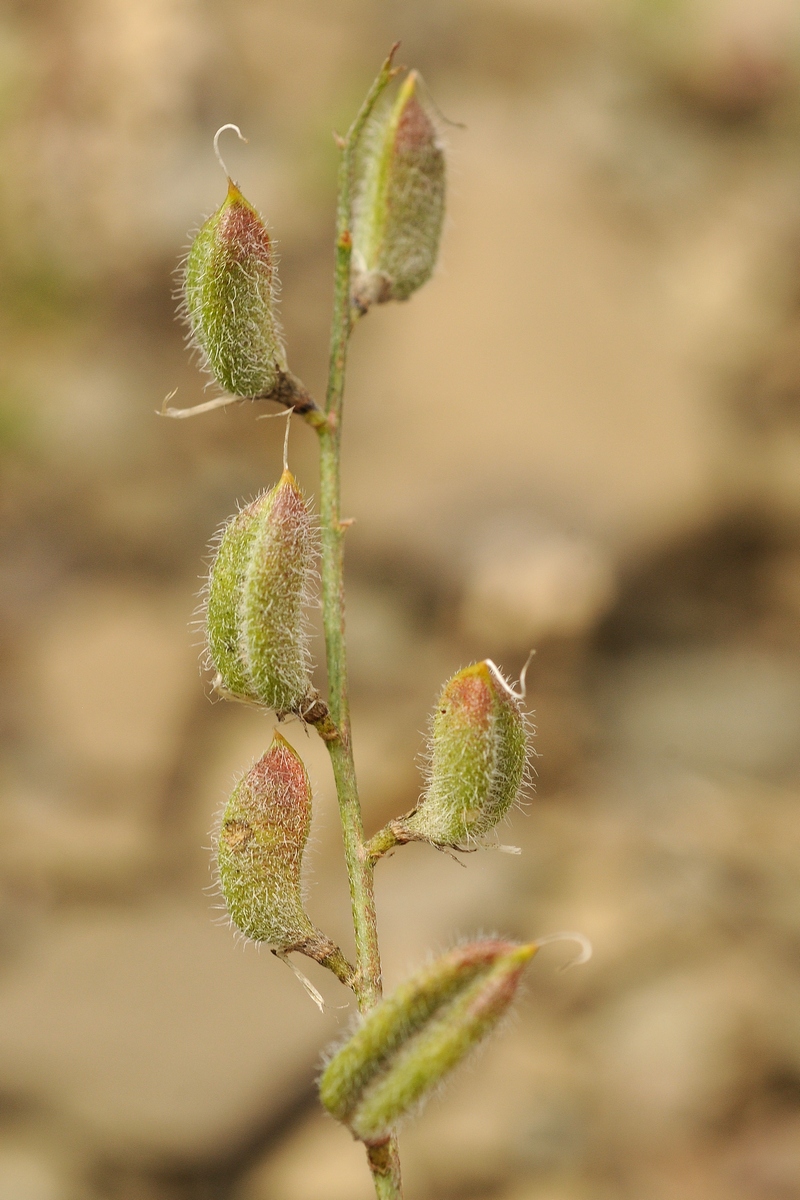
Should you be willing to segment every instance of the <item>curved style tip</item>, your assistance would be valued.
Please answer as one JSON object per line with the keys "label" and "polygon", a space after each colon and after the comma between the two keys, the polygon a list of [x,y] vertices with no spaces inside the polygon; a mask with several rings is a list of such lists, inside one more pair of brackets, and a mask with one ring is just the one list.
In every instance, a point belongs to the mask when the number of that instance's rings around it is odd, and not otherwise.
{"label": "curved style tip", "polygon": [[591,959],[593,952],[592,942],[582,933],[569,931],[571,932],[560,932],[549,935],[537,940],[535,944],[540,948],[546,945],[563,941],[569,941],[576,942],[580,947],[579,953],[558,969],[562,972],[587,962]]}
{"label": "curved style tip", "polygon": [[231,176],[223,159],[219,147],[220,134],[229,129],[235,131],[238,137],[242,142],[247,143],[248,139],[242,134],[240,129],[236,124],[230,123],[225,123],[216,132],[213,139],[214,152],[221,167],[227,178],[231,181]]}
{"label": "curved style tip", "polygon": [[291,421],[290,419],[293,411],[290,407],[286,412],[287,419],[285,433],[283,448],[283,469],[284,473],[289,473],[288,456],[288,450]]}
{"label": "curved style tip", "polygon": [[493,660],[489,659],[484,660],[486,665],[492,673],[498,683],[506,693],[516,701],[524,701],[526,697],[526,677],[528,669],[536,650],[532,648],[520,674],[518,690],[513,688]]}

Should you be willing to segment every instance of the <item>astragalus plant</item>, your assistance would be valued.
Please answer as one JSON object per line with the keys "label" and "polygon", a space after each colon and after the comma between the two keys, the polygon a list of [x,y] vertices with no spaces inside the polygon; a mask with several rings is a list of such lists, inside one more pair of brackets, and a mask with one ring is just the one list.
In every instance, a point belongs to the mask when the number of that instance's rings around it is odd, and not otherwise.
{"label": "astragalus plant", "polygon": [[[445,207],[445,155],[435,120],[417,72],[407,71],[392,101],[385,94],[398,73],[391,52],[345,137],[337,138],[340,154],[335,251],[335,288],[327,395],[319,406],[289,369],[276,313],[276,266],[271,239],[261,217],[231,179],[221,208],[202,225],[187,255],[182,281],[183,307],[192,342],[224,394],[187,412],[199,412],[241,399],[278,402],[317,430],[320,454],[320,502],[317,516],[290,470],[232,517],[218,537],[207,587],[205,610],[207,656],[217,693],[313,726],[327,746],[336,782],[356,941],[353,964],[306,913],[301,875],[312,812],[312,791],[300,754],[277,732],[259,760],[240,779],[225,806],[216,836],[217,877],[232,922],[242,934],[271,948],[280,957],[303,953],[331,970],[356,996],[360,1017],[353,1033],[328,1059],[319,1081],[321,1101],[364,1144],[379,1198],[402,1196],[396,1127],[494,1027],[512,1001],[523,968],[538,947],[494,938],[468,941],[433,960],[384,1000],[372,878],[377,864],[388,851],[409,841],[423,841],[453,853],[481,848],[518,798],[527,776],[528,726],[522,698],[490,660],[468,665],[445,684],[432,715],[426,784],[416,807],[367,839],[364,832],[352,751],[345,650],[343,555],[347,523],[340,518],[340,447],[348,338],[354,325],[375,304],[408,299],[434,272]],[[306,617],[320,579],[328,684],[326,700],[313,685]]]}

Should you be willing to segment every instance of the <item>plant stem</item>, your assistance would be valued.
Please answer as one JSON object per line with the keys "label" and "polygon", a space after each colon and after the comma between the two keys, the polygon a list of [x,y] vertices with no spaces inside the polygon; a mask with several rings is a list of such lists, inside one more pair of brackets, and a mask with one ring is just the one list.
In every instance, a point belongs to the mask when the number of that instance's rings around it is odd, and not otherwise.
{"label": "plant stem", "polygon": [[375,1187],[377,1200],[395,1200],[402,1195],[400,1180],[400,1164],[396,1138],[392,1137],[386,1142],[376,1146],[367,1146],[367,1156]]}
{"label": "plant stem", "polygon": [[[360,136],[377,100],[394,74],[392,66],[393,47],[345,138],[339,141],[341,152],[338,193],[334,299],[325,421],[317,427],[320,445],[320,491],[322,562],[322,595],[329,692],[328,707],[335,734],[325,733],[335,779],[349,880],[356,949],[356,974],[353,985],[360,1011],[370,1009],[381,997],[381,968],[373,888],[373,865],[365,851],[363,823],[352,751],[345,644],[344,569],[344,526],[340,513],[340,457],[342,408],[348,340],[351,329],[350,280],[353,159]],[[393,1139],[379,1150],[368,1148],[368,1159],[379,1200],[402,1200],[397,1142]]]}
{"label": "plant stem", "polygon": [[381,973],[373,890],[373,870],[363,851],[364,833],[352,751],[345,653],[345,622],[343,576],[344,531],[339,517],[339,440],[336,431],[320,429],[321,475],[322,590],[329,687],[329,712],[338,736],[326,740],[334,774],[342,827],[345,858],[348,872],[356,948],[356,976],[353,984],[360,1010],[365,1011],[376,1003],[381,993]]}
{"label": "plant stem", "polygon": [[370,839],[365,848],[369,860],[374,864],[382,857],[404,841],[403,837],[398,835],[396,828],[394,828],[395,822],[390,822]]}

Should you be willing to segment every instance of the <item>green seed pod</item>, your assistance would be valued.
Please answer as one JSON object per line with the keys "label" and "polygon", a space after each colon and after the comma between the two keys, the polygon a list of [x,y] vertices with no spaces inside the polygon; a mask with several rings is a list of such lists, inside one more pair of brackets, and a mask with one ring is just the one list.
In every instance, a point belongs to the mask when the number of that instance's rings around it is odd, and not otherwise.
{"label": "green seed pod", "polygon": [[218,211],[205,222],[194,239],[186,261],[183,285],[185,314],[195,342],[212,374],[223,389],[235,396],[258,396],[274,390],[286,365],[276,312],[277,281],[272,243],[262,218],[243,196],[234,182],[229,179],[227,197]]}
{"label": "green seed pod", "polygon": [[259,528],[259,520],[271,494],[264,493],[254,501],[238,512],[225,526],[220,537],[208,583],[206,611],[206,635],[209,660],[217,672],[216,688],[239,699],[256,701],[257,697],[242,656],[239,613],[242,587],[254,538]]}
{"label": "green seed pod", "polygon": [[218,674],[215,686],[236,698],[259,702],[282,713],[301,711],[316,696],[311,681],[305,610],[311,597],[316,538],[313,516],[292,474],[285,470],[277,485],[238,513],[224,529],[209,577],[207,609],[207,642],[209,658]]}
{"label": "green seed pod", "polygon": [[248,937],[283,950],[309,939],[316,932],[304,910],[301,888],[302,859],[309,833],[312,811],[312,795],[307,773],[298,755],[279,733],[275,732],[272,743],[265,753],[237,784],[225,807],[218,836],[217,862],[221,887],[233,923]]}
{"label": "green seed pod", "polygon": [[301,874],[303,857],[310,830],[312,811],[312,790],[303,763],[291,745],[276,731],[269,749],[237,784],[225,807],[216,840],[218,877],[232,923],[247,937],[267,944],[281,955],[296,950],[329,967],[344,982],[349,982],[353,971],[336,945],[313,925],[304,909]]}
{"label": "green seed pod", "polygon": [[243,655],[256,694],[261,702],[279,712],[296,711],[314,693],[309,674],[309,657],[305,610],[309,602],[316,542],[316,531],[310,510],[292,474],[286,470],[271,494],[271,502],[266,505],[250,550],[243,580],[240,612]]}
{"label": "green seed pod", "polygon": [[353,298],[356,306],[366,311],[370,304],[406,299],[429,279],[435,267],[444,215],[445,197],[445,155],[434,124],[421,99],[420,76],[413,70],[406,78],[393,105],[376,125],[364,158],[362,183],[354,222]]}
{"label": "green seed pod", "polygon": [[492,1030],[513,999],[522,970],[537,949],[536,944],[520,945],[498,940],[486,940],[460,946],[419,971],[367,1014],[359,1028],[329,1061],[320,1079],[320,1098],[330,1113],[349,1127],[355,1136],[368,1143],[380,1142],[390,1135],[399,1120],[435,1090],[445,1076]]}
{"label": "green seed pod", "polygon": [[508,811],[518,795],[525,778],[527,750],[526,722],[519,701],[492,662],[486,660],[461,670],[446,683],[433,716],[428,787],[414,812],[392,824],[402,840],[425,840],[441,846],[456,846],[473,841],[491,831]]}

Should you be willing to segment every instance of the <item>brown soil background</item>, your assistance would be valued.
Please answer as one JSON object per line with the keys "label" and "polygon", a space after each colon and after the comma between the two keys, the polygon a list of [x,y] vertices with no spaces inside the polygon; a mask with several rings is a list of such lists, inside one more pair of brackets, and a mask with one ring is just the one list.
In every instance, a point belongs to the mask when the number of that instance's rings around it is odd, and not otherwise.
{"label": "brown soil background", "polygon": [[[344,126],[393,39],[449,119],[450,205],[438,276],[410,303],[373,312],[354,334],[346,415],[345,484],[355,745],[369,830],[415,802],[426,718],[443,679],[466,662],[491,655],[513,675],[536,646],[529,691],[538,726],[537,793],[501,834],[523,853],[470,855],[464,869],[427,847],[408,846],[379,867],[378,902],[388,987],[430,952],[476,931],[526,937],[579,928],[595,943],[590,965],[561,976],[557,946],[535,961],[513,1020],[401,1136],[409,1200],[797,1200],[800,1182],[800,20],[793,0],[612,3],[606,0],[8,0],[0,15],[0,491],[2,684],[0,706],[0,1200],[369,1200],[371,1186],[360,1149],[318,1110],[313,1086],[322,1048],[348,1027],[346,996],[330,976],[313,974],[330,1005],[321,1017],[282,964],[234,941],[209,895],[208,829],[234,778],[268,743],[270,719],[208,699],[190,621],[212,531],[279,471],[283,422],[259,421],[252,405],[172,424],[154,414],[173,387],[181,405],[204,398],[173,315],[172,272],[188,233],[224,196],[210,141],[220,123],[238,121],[251,141],[224,145],[231,168],[278,238],[289,363],[315,393],[324,387],[336,157],[330,129]],[[319,795],[308,909],[349,950],[346,884],[325,750],[295,724],[288,733],[306,758]],[[291,436],[292,467],[311,493],[317,488],[314,435],[299,423]]]}

